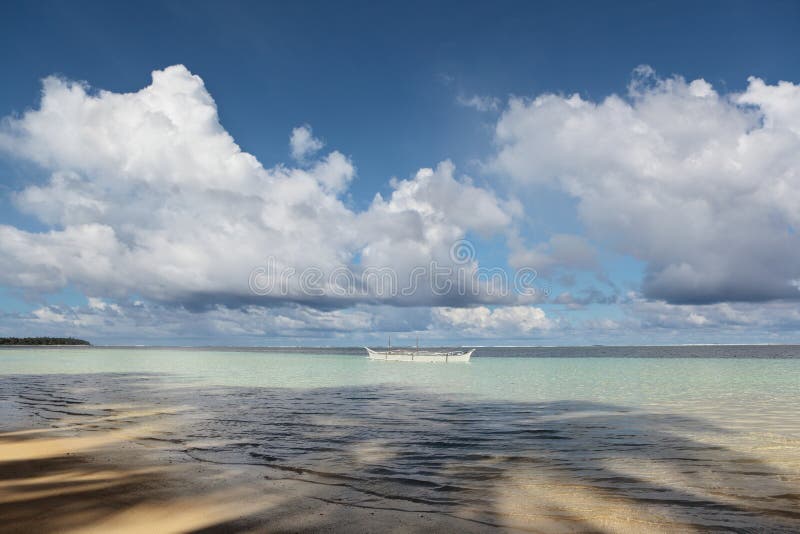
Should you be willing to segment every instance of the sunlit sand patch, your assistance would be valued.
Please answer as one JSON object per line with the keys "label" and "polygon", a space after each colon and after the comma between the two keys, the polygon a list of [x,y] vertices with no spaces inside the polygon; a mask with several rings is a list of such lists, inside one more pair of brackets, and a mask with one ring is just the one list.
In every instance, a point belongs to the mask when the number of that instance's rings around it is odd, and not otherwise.
{"label": "sunlit sand patch", "polygon": [[89,406],[80,405],[82,409],[102,411],[110,412],[106,415],[90,416],[67,416],[62,418],[58,424],[83,424],[83,425],[102,422],[146,418],[178,414],[191,410],[190,406],[163,407],[141,408],[136,408],[130,407],[118,409],[94,409]]}
{"label": "sunlit sand patch", "polygon": [[[189,410],[188,406],[145,406],[129,404],[104,408],[107,412],[98,416],[79,416],[67,415],[55,420],[49,421],[49,426],[41,428],[19,429],[0,433],[0,463],[58,457],[63,455],[94,450],[142,438],[157,436],[169,428],[174,422],[165,419]],[[88,405],[79,404],[80,409],[97,409],[100,405]]]}
{"label": "sunlit sand patch", "polygon": [[102,470],[98,471],[74,469],[50,475],[33,476],[25,478],[0,481],[0,504],[28,501],[58,496],[58,497],[107,489],[145,477],[166,471],[165,467],[150,467],[141,469],[119,470]]}
{"label": "sunlit sand patch", "polygon": [[[51,428],[23,429],[0,434],[0,470],[5,470],[0,483],[0,505],[13,507],[14,517],[29,524],[66,532],[142,532],[158,525],[158,532],[186,532],[225,522],[278,506],[288,498],[275,493],[267,494],[254,488],[242,487],[232,473],[206,473],[207,483],[224,487],[210,493],[192,479],[197,470],[186,464],[173,465],[167,453],[143,454],[141,440],[159,435],[167,427],[163,415],[180,413],[184,408],[116,407],[112,416],[85,419],[75,425],[72,418],[61,419]],[[120,422],[124,426],[120,429],[89,428],[88,422]],[[154,497],[149,494],[153,487],[160,489],[167,479],[171,480],[168,493]],[[50,514],[40,515],[37,509],[45,502],[52,502]],[[137,465],[123,468],[131,460]],[[96,454],[105,459],[98,462]]]}
{"label": "sunlit sand patch", "polygon": [[106,534],[110,532],[117,534],[136,534],[153,529],[157,524],[157,531],[163,534],[188,532],[216,525],[270,509],[279,507],[291,498],[275,495],[261,495],[254,489],[243,488],[218,492],[202,496],[178,498],[157,503],[147,503],[136,505],[89,526],[71,529],[67,532],[78,534]]}
{"label": "sunlit sand patch", "polygon": [[[575,530],[596,530],[606,532],[689,532],[702,530],[709,518],[708,514],[692,512],[692,507],[674,507],[670,502],[693,502],[698,512],[708,504],[720,512],[714,521],[726,523],[732,528],[748,520],[780,530],[788,530],[796,519],[795,507],[800,490],[796,478],[787,477],[786,462],[776,465],[766,456],[750,456],[708,441],[709,448],[698,451],[698,462],[685,462],[657,456],[636,458],[629,457],[605,458],[599,464],[609,480],[587,484],[584,475],[576,476],[546,467],[507,471],[501,483],[495,484],[496,512],[504,524],[542,529],[549,532],[571,532]],[[753,480],[742,476],[743,471],[757,471],[765,475]],[[785,494],[785,498],[777,501],[775,496]],[[800,451],[794,450],[795,459]]]}
{"label": "sunlit sand patch", "polygon": [[97,449],[117,443],[128,441],[154,434],[163,428],[152,425],[143,425],[123,429],[70,437],[59,437],[32,439],[0,444],[0,463],[58,457],[66,454]]}
{"label": "sunlit sand patch", "polygon": [[[705,476],[688,477],[682,481],[689,487],[697,486],[698,480],[719,479],[720,485],[738,490],[744,500],[753,496],[767,496],[771,493],[800,492],[800,440],[787,433],[739,431],[737,427],[752,428],[747,424],[747,418],[740,417],[726,422],[720,422],[714,431],[688,433],[676,431],[672,432],[699,445],[705,445],[710,449],[703,454],[721,463],[727,464],[732,472],[726,473],[719,469],[710,470]],[[756,471],[767,474],[758,478],[755,484],[742,485],[747,479],[740,475],[748,471]],[[793,430],[797,431],[800,421]],[[732,428],[722,428],[728,424]],[[722,449],[724,453],[715,450]]]}
{"label": "sunlit sand patch", "polygon": [[350,452],[355,462],[361,465],[372,465],[387,462],[397,456],[396,452],[390,448],[388,441],[375,439],[357,443],[351,448]]}
{"label": "sunlit sand patch", "polygon": [[66,429],[71,428],[70,426],[64,427],[55,426],[47,428],[39,428],[19,430],[4,432],[0,433],[0,441],[7,440],[13,441],[16,438],[23,438],[27,436],[32,436],[56,432],[62,432]]}
{"label": "sunlit sand patch", "polygon": [[[675,492],[674,499],[684,499],[698,503],[713,502],[717,506],[727,505],[734,509],[739,508],[746,509],[753,499],[768,495],[774,491],[781,491],[781,484],[772,485],[769,480],[760,480],[758,486],[742,487],[741,477],[725,473],[723,468],[731,465],[720,458],[714,460],[706,452],[703,464],[694,467],[689,471],[676,470],[674,465],[669,465],[656,459],[628,459],[606,460],[603,464],[608,471],[616,473],[619,477],[638,481],[638,485],[648,485],[654,488],[668,488]],[[651,493],[652,498],[670,498],[662,491]],[[647,496],[645,490],[638,490],[639,495]]]}
{"label": "sunlit sand patch", "polygon": [[[624,533],[656,532],[689,532],[694,530],[684,525],[677,525],[672,517],[663,510],[647,507],[626,498],[615,491],[587,484],[579,479],[534,468],[513,471],[505,473],[501,482],[495,484],[492,490],[495,503],[494,515],[501,524],[513,528],[522,528],[555,533],[585,531]],[[475,510],[463,509],[458,512],[458,516],[475,517]],[[494,460],[487,465],[496,464]]]}
{"label": "sunlit sand patch", "polygon": [[[16,441],[41,435],[57,433],[71,433],[88,429],[103,430],[101,424],[118,421],[127,421],[181,413],[181,409],[170,410],[129,412],[129,413],[97,417],[65,417],[50,423],[51,427],[16,430],[0,433],[0,449],[3,445],[2,441]],[[146,425],[139,425],[138,427],[128,428],[124,431],[130,432],[138,428],[129,438],[135,437],[143,432],[158,432],[160,427],[165,429],[167,425],[158,425],[150,423]],[[104,430],[115,430],[115,428],[108,428]],[[0,462],[4,458],[0,457]]]}
{"label": "sunlit sand patch", "polygon": [[497,514],[503,518],[503,523],[513,527],[526,527],[553,533],[585,531],[624,533],[657,532],[690,532],[695,530],[685,525],[676,525],[668,515],[648,508],[610,493],[603,492],[594,487],[568,483],[562,480],[544,478],[538,481],[520,480],[513,476],[505,490],[497,496]]}
{"label": "sunlit sand patch", "polygon": [[[141,429],[129,432],[107,432],[100,436],[30,439],[23,442],[28,454],[16,449],[0,465],[0,472],[8,466],[17,466],[10,469],[8,475],[20,470],[28,475],[0,480],[0,506],[12,506],[14,517],[37,530],[55,530],[65,532],[88,532],[142,532],[155,528],[159,532],[186,532],[219,524],[278,507],[297,495],[288,496],[274,490],[269,493],[255,487],[243,486],[234,471],[220,470],[204,471],[200,483],[196,466],[187,464],[169,465],[169,456],[159,453],[144,456],[136,447],[119,449],[120,440],[134,436],[139,438],[148,434]],[[129,459],[144,467],[122,467]],[[100,454],[103,460],[99,461],[85,453]],[[0,456],[8,453],[10,449],[0,449]],[[39,513],[42,506],[48,510],[47,514]],[[218,486],[217,490],[209,491],[209,486]],[[59,460],[52,464],[50,458]]]}

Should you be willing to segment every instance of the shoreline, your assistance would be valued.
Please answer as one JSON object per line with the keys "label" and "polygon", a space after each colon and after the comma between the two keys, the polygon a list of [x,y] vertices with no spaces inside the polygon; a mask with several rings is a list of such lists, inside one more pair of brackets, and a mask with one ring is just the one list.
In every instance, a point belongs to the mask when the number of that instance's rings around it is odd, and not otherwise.
{"label": "shoreline", "polygon": [[381,499],[334,481],[304,476],[291,469],[279,469],[257,464],[222,464],[201,460],[157,437],[158,429],[171,414],[164,411],[102,408],[108,415],[81,422],[69,415],[56,422],[0,432],[0,514],[3,532],[18,532],[131,533],[149,529],[161,532],[183,532],[199,530],[206,532],[253,531],[286,532],[362,532],[415,531],[495,532],[506,527],[474,517],[459,517],[400,499]]}
{"label": "shoreline", "polygon": [[350,534],[396,532],[456,532],[468,534],[508,532],[545,532],[564,533],[602,530],[621,533],[694,531],[690,524],[662,523],[667,518],[644,508],[636,509],[625,503],[605,503],[605,496],[575,487],[560,495],[565,505],[594,508],[597,518],[571,515],[569,507],[532,501],[529,494],[491,514],[465,506],[455,514],[406,499],[395,499],[360,490],[339,481],[304,476],[293,469],[278,469],[256,464],[221,464],[199,460],[181,451],[156,444],[134,427],[127,436],[95,436],[96,431],[71,429],[70,436],[41,437],[48,429],[24,429],[16,445],[25,445],[26,454],[8,455],[14,444],[14,432],[0,434],[0,480],[0,515],[3,533],[62,532],[73,534],[132,534],[149,530],[161,533],[200,532],[206,533],[249,532],[291,533],[304,532],[340,532]]}
{"label": "shoreline", "polygon": [[[23,459],[24,467],[0,463],[0,475],[6,482],[0,493],[0,515],[4,522],[3,532],[140,532],[148,529],[163,533],[201,530],[207,532],[254,531],[285,532],[369,532],[422,530],[472,532],[497,531],[495,526],[423,509],[401,509],[397,503],[363,506],[341,502],[355,497],[336,485],[286,478],[282,471],[262,466],[222,466],[185,458],[181,453],[154,450],[135,442],[127,442],[112,450],[104,447],[83,452],[69,451],[45,458]],[[57,491],[39,489],[55,483],[65,488]]]}
{"label": "shoreline", "polygon": [[[708,405],[708,400],[670,404],[574,400],[575,395],[544,400],[494,400],[437,393],[403,385],[324,385],[266,386],[209,385],[162,373],[128,370],[124,372],[49,375],[38,373],[0,377],[0,531],[17,532],[234,532],[573,532],[686,532],[715,528],[794,532],[800,524],[797,507],[800,483],[800,435],[794,403],[777,403],[772,395],[750,398],[747,409]],[[411,367],[428,376],[440,367]],[[262,374],[274,368],[257,366],[247,370]]]}

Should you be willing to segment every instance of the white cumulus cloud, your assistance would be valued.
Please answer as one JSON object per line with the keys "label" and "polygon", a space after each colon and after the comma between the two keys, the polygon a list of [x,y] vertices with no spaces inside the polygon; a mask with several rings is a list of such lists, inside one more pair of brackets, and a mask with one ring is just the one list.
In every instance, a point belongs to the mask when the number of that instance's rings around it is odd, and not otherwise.
{"label": "white cumulus cloud", "polygon": [[324,142],[313,136],[312,129],[309,125],[303,125],[293,129],[290,139],[290,144],[291,154],[294,159],[302,162],[309,156],[321,150],[324,146]]}
{"label": "white cumulus cloud", "polygon": [[469,308],[455,308],[447,307],[433,308],[432,313],[435,324],[471,335],[482,336],[493,335],[526,335],[539,331],[548,330],[554,326],[554,322],[548,318],[543,310],[537,307],[521,306],[504,306],[491,309],[485,306]]}
{"label": "white cumulus cloud", "polygon": [[720,94],[705,79],[687,81],[680,77],[658,78],[647,66],[636,70],[627,96],[612,95],[598,103],[575,95],[543,94],[533,99],[513,98],[495,127],[498,150],[491,167],[510,176],[520,188],[546,184],[558,187],[578,200],[578,213],[591,237],[646,262],[644,296],[676,303],[699,303],[797,298],[799,294],[791,282],[800,276],[800,103],[800,86],[785,81],[774,85],[752,77],[744,93]]}
{"label": "white cumulus cloud", "polygon": [[[49,179],[16,192],[14,199],[17,208],[38,218],[49,229],[38,233],[0,224],[0,283],[33,291],[54,291],[72,284],[90,297],[125,298],[132,295],[150,300],[199,307],[219,305],[241,306],[264,302],[270,297],[302,302],[334,301],[350,305],[324,287],[321,294],[302,292],[296,276],[279,295],[255,296],[249,284],[251,271],[272,257],[278,261],[274,275],[291,268],[298,274],[311,267],[327,274],[343,266],[354,270],[372,265],[398,267],[398,277],[406,277],[413,264],[437,259],[448,263],[450,245],[470,232],[498,233],[511,222],[515,205],[464,178],[455,178],[453,165],[446,161],[435,169],[424,169],[408,180],[393,180],[390,199],[377,197],[367,211],[353,211],[340,198],[357,174],[351,159],[336,150],[310,157],[323,147],[306,125],[292,132],[292,151],[304,160],[302,167],[264,167],[254,156],[242,150],[220,123],[215,102],[199,77],[180,64],[153,72],[151,85],[133,93],[94,91],[85,84],[52,77],[44,80],[41,104],[19,116],[7,118],[0,129],[0,152],[36,163],[49,174]],[[414,298],[436,300],[437,296],[421,291]]]}

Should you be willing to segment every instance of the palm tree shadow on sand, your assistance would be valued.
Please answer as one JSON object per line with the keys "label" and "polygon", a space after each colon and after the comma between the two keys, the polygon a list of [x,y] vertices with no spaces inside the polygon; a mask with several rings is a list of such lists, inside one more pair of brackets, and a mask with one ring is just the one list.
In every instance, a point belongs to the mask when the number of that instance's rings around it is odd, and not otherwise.
{"label": "palm tree shadow on sand", "polygon": [[0,396],[6,428],[0,437],[0,531],[141,530],[147,524],[154,531],[446,531],[523,530],[564,532],[677,531],[706,530],[743,531],[797,531],[800,527],[800,478],[796,443],[782,448],[779,460],[738,448],[736,435],[699,418],[593,402],[497,402],[474,398],[453,399],[400,386],[300,389],[242,387],[200,387],[162,375],[90,374],[0,377]]}

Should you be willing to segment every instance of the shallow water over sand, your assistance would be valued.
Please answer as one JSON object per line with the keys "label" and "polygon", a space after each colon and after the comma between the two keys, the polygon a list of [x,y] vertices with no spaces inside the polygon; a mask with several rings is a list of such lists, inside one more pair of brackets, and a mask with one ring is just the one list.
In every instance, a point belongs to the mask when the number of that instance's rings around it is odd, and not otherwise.
{"label": "shallow water over sand", "polygon": [[645,358],[591,357],[504,357],[499,348],[467,365],[411,364],[369,361],[359,354],[331,353],[89,349],[0,350],[0,404],[5,430],[96,418],[109,405],[142,406],[163,410],[162,425],[148,440],[159,441],[202,462],[260,465],[278,469],[288,477],[347,488],[342,503],[362,507],[401,506],[468,517],[484,524],[553,529],[639,530],[656,529],[797,530],[800,526],[800,403],[800,361],[784,348],[779,359],[759,347],[736,358],[704,357],[698,348],[688,357]]}

